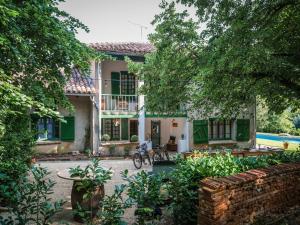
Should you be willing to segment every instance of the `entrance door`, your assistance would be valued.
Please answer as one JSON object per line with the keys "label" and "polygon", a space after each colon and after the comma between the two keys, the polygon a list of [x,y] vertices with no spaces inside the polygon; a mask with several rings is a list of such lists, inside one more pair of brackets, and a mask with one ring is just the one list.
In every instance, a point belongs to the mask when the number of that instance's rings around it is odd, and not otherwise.
{"label": "entrance door", "polygon": [[160,121],[151,121],[151,134],[152,146],[155,147],[160,144],[161,125]]}

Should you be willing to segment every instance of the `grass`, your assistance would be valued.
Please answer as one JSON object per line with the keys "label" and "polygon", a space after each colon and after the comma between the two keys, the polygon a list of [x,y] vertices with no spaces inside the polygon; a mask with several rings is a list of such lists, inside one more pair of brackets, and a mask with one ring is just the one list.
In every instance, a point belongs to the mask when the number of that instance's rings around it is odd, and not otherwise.
{"label": "grass", "polygon": [[[257,138],[256,140],[257,144],[265,145],[267,146],[278,147],[283,148],[283,142],[279,141],[270,141],[272,140],[261,139]],[[289,145],[287,150],[293,151],[297,150],[297,149],[299,146],[299,144],[289,142]]]}

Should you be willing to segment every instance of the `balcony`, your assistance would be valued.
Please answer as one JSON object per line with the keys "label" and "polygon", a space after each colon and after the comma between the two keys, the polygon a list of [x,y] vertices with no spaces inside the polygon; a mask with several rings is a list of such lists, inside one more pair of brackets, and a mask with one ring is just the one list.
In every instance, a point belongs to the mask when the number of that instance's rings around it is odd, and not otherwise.
{"label": "balcony", "polygon": [[105,112],[109,112],[114,113],[112,112],[119,113],[136,113],[138,109],[138,96],[136,95],[126,95],[106,94],[102,94],[101,97],[101,110]]}

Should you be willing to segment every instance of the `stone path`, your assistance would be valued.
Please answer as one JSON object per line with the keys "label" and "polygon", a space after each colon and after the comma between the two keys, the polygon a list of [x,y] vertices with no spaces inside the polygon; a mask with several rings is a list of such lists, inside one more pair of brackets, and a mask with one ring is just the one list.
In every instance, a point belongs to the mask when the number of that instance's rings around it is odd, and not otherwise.
{"label": "stone path", "polygon": [[[64,221],[75,225],[79,223],[74,222],[72,218],[71,197],[72,181],[66,180],[60,178],[56,175],[58,171],[78,166],[84,167],[88,165],[89,161],[52,161],[50,162],[38,162],[42,167],[46,167],[51,173],[50,178],[56,182],[54,190],[54,194],[51,196],[53,200],[58,200],[62,199],[68,202],[64,206],[64,210],[58,214],[54,218],[54,224],[59,224]],[[105,160],[101,161],[101,165],[107,168],[111,168],[114,172],[112,179],[105,186],[105,194],[109,195],[113,193],[114,187],[115,185],[120,184],[124,182],[121,177],[120,172],[128,169],[130,175],[138,172],[140,170],[136,170],[131,160]],[[126,211],[124,218],[130,224],[134,222],[133,209],[130,210]],[[149,171],[152,170],[152,167],[148,165],[146,166],[143,165],[142,169]]]}

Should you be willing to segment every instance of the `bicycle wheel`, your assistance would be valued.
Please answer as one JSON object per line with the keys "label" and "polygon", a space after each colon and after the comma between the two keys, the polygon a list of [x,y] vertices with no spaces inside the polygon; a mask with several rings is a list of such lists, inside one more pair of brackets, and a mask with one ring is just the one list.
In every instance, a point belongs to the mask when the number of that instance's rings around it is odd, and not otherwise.
{"label": "bicycle wheel", "polygon": [[163,158],[161,154],[157,152],[155,152],[152,158],[153,163],[155,161],[159,161],[163,160]]}
{"label": "bicycle wheel", "polygon": [[140,153],[136,152],[133,156],[133,162],[136,169],[140,169],[142,166],[142,157]]}
{"label": "bicycle wheel", "polygon": [[170,161],[169,155],[167,150],[165,150],[164,153],[166,157],[167,160]]}

